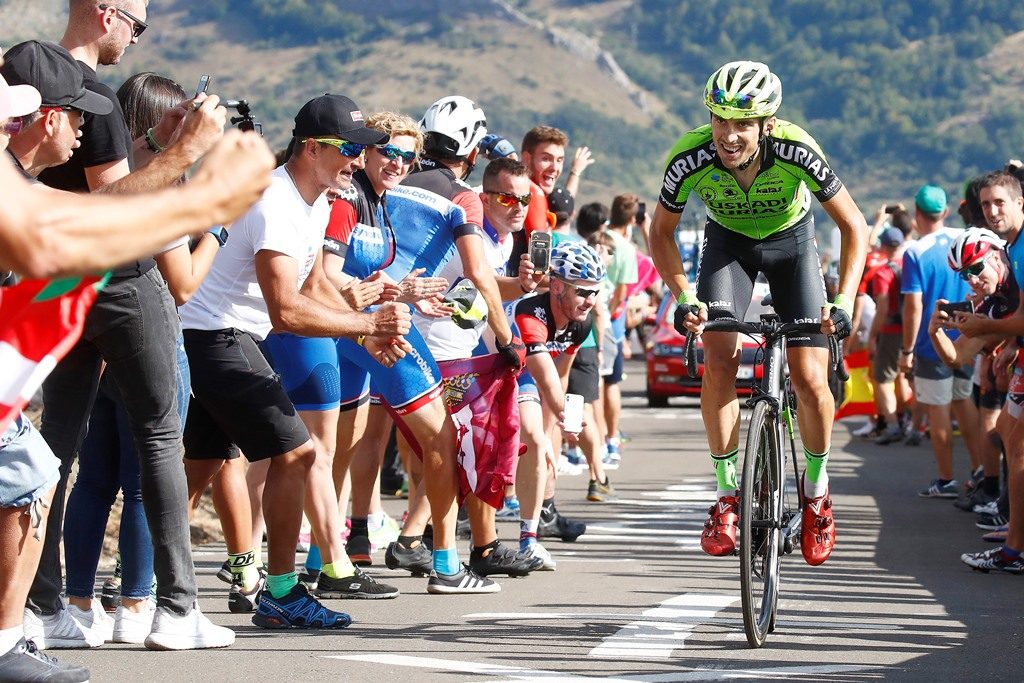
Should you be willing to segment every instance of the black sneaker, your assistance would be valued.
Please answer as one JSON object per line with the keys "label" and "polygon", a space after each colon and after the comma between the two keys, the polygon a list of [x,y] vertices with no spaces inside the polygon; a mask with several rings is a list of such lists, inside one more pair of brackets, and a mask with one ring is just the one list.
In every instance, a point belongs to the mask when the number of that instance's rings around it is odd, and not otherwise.
{"label": "black sneaker", "polygon": [[610,483],[610,479],[606,477],[603,484],[596,480],[590,480],[588,488],[587,500],[593,502],[611,502],[616,501],[618,497],[616,492]]}
{"label": "black sneaker", "polygon": [[975,506],[981,506],[993,501],[997,500],[998,496],[994,496],[987,493],[979,486],[976,486],[966,495],[960,497],[952,504],[959,509],[968,512],[974,511]]}
{"label": "black sneaker", "polygon": [[1024,564],[1020,556],[1010,561],[1006,560],[1002,552],[1002,546],[982,552],[961,554],[961,560],[973,569],[987,573],[992,570],[996,570],[1018,575],[1024,573]]}
{"label": "black sneaker", "polygon": [[305,570],[299,573],[297,577],[299,582],[306,586],[308,590],[312,590],[316,588],[322,570],[313,569]]}
{"label": "black sneaker", "polygon": [[[536,557],[521,555],[516,551],[496,541],[492,544],[477,548],[472,548],[469,568],[481,577],[502,574],[512,577],[523,577],[543,565],[543,561]],[[482,553],[490,547],[491,551],[486,557]]]}
{"label": "black sneaker", "polygon": [[368,536],[350,536],[346,543],[346,551],[350,560],[354,565],[364,567],[372,565],[372,550],[370,541]]}
{"label": "black sneaker", "polygon": [[314,594],[320,598],[367,599],[385,599],[394,598],[399,595],[399,590],[395,587],[378,582],[372,577],[363,572],[357,567],[353,576],[339,578],[332,578],[321,572]]}
{"label": "black sneaker", "polygon": [[82,683],[90,680],[90,673],[88,669],[68,664],[63,664],[54,658],[40,652],[33,641],[22,638],[12,650],[0,657],[0,677],[5,681],[16,681],[58,683]]}
{"label": "black sneaker", "polygon": [[299,583],[283,598],[274,598],[267,590],[261,595],[257,610],[251,619],[254,625],[269,629],[310,629],[331,630],[347,628],[351,623],[351,618],[348,614],[331,610],[324,606],[306,590],[305,586]]}
{"label": "black sneaker", "polygon": [[231,570],[229,561],[225,561],[221,566],[216,575],[219,580],[230,585],[234,580]]}
{"label": "black sneaker", "polygon": [[114,613],[121,602],[120,594],[121,586],[121,577],[115,576],[105,580],[102,586],[100,598],[101,605],[106,612],[110,613]]}
{"label": "black sneaker", "polygon": [[553,505],[548,508],[542,508],[537,533],[538,538],[559,538],[564,542],[573,542],[586,532],[586,523],[572,520],[560,514]]}
{"label": "black sneaker", "polygon": [[229,611],[233,613],[249,613],[254,611],[258,607],[261,593],[265,586],[266,580],[265,575],[261,573],[257,582],[254,588],[248,592],[244,591],[240,578],[236,578],[229,589],[228,604]]}
{"label": "black sneaker", "polygon": [[405,569],[411,572],[413,576],[421,577],[430,575],[432,568],[432,554],[425,544],[421,543],[410,550],[396,541],[388,545],[385,554],[385,564],[390,569]]}
{"label": "black sneaker", "polygon": [[448,575],[431,572],[427,587],[428,594],[463,594],[492,593],[500,591],[500,585],[485,577],[481,577],[471,570],[465,567],[456,574]]}
{"label": "black sneaker", "polygon": [[976,523],[976,527],[983,530],[990,531],[996,530],[1003,526],[1008,524],[1008,517],[997,512],[996,514],[979,514],[978,519]]}

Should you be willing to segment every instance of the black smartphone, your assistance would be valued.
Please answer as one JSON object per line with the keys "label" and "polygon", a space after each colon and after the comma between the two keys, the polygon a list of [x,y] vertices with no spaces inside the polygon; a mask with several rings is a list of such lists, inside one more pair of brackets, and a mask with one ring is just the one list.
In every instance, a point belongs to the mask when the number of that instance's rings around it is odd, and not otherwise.
{"label": "black smartphone", "polygon": [[635,220],[636,224],[641,225],[643,224],[646,214],[646,206],[645,202],[639,202],[638,206]]}
{"label": "black smartphone", "polygon": [[974,306],[972,302],[968,301],[963,301],[961,302],[956,302],[938,303],[938,310],[944,312],[952,318],[957,313],[963,313],[974,314]]}
{"label": "black smartphone", "polygon": [[899,205],[886,205],[885,208],[885,213],[889,214],[893,214],[900,209]]}
{"label": "black smartphone", "polygon": [[207,91],[212,77],[208,74],[203,74],[200,78],[198,83],[194,97],[196,97],[201,94],[205,94]]}
{"label": "black smartphone", "polygon": [[550,257],[552,237],[550,233],[539,231],[534,231],[529,240],[529,248],[530,260],[533,264],[535,274],[542,274],[548,271],[550,264]]}

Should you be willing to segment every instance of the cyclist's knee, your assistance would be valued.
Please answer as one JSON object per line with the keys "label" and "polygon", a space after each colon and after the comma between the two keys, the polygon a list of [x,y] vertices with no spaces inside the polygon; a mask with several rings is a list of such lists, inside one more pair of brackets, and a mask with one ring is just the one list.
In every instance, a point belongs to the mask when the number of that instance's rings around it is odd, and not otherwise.
{"label": "cyclist's knee", "polygon": [[721,380],[730,382],[734,382],[739,366],[740,359],[739,352],[733,352],[729,350],[724,350],[712,351],[705,346],[704,367],[705,375],[713,380]]}

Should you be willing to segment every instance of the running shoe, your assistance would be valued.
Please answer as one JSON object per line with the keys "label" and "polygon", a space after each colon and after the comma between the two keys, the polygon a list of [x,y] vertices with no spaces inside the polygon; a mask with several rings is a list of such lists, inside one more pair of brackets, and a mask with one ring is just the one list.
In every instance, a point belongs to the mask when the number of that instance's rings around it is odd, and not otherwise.
{"label": "running shoe", "polygon": [[1009,561],[1002,553],[1003,548],[1001,546],[983,552],[962,554],[960,559],[973,569],[987,573],[992,570],[996,570],[1018,575],[1024,573],[1024,564],[1020,556]]}
{"label": "running shoe", "polygon": [[577,476],[583,472],[586,466],[581,464],[572,464],[568,458],[564,455],[560,455],[557,463],[556,470],[557,474],[569,476]]}
{"label": "running shoe", "polygon": [[112,613],[116,611],[120,604],[121,577],[116,575],[105,580],[102,586],[100,600],[102,606],[108,613]]}
{"label": "running shoe", "polygon": [[474,548],[471,552],[469,567],[473,572],[482,577],[502,574],[511,577],[523,577],[543,565],[543,561],[533,556],[526,556],[496,541],[488,555],[484,556],[482,552],[487,546],[483,548]]}
{"label": "running shoe", "polygon": [[354,565],[366,567],[372,565],[372,551],[370,539],[366,536],[358,535],[360,536],[350,536],[346,544],[346,551],[350,560]]}
{"label": "running shoe", "polygon": [[428,576],[432,570],[432,554],[425,544],[421,543],[410,549],[396,542],[389,545],[385,553],[385,564],[390,569],[404,569],[409,571],[416,577]]}
{"label": "running shoe", "polygon": [[548,507],[542,508],[537,532],[537,538],[559,538],[564,542],[573,542],[586,532],[586,524],[581,522],[570,519],[561,514],[553,504]]}
{"label": "running shoe", "polygon": [[586,466],[586,460],[580,447],[578,446],[571,447],[563,446],[563,453],[566,457],[569,463],[574,466]]}
{"label": "running shoe", "polygon": [[258,608],[252,619],[252,623],[260,627],[270,629],[317,629],[330,630],[347,628],[351,623],[351,618],[348,614],[331,610],[324,606],[308,592],[300,582],[283,598],[275,598],[266,590],[261,597]]}
{"label": "running shoe", "polygon": [[596,480],[591,480],[588,487],[587,500],[593,502],[612,502],[618,499],[617,493],[610,483],[610,479],[606,477],[605,483],[601,483]]}
{"label": "running shoe", "polygon": [[62,683],[78,683],[90,681],[90,672],[86,668],[60,662],[54,658],[42,653],[33,641],[21,638],[13,649],[0,657],[0,673],[5,681],[27,681],[37,682],[50,681]]}
{"label": "running shoe", "polygon": [[802,514],[801,549],[805,561],[812,566],[817,566],[825,562],[832,552],[835,541],[835,527],[830,496],[828,491],[822,496],[807,499]]}
{"label": "running shoe", "polygon": [[308,569],[308,568],[303,571],[298,573],[298,581],[307,587],[307,589],[312,590],[316,587],[322,570],[316,569]]}
{"label": "running shoe", "polygon": [[62,608],[53,615],[38,615],[27,607],[24,612],[24,630],[26,639],[34,641],[39,650],[58,649],[82,649],[102,646],[106,638],[105,633],[85,627],[72,617],[68,608]]}
{"label": "running shoe", "polygon": [[114,618],[107,613],[98,600],[91,600],[90,610],[84,610],[74,605],[68,605],[67,610],[71,617],[80,625],[83,630],[91,631],[97,639],[102,638],[103,642],[111,642],[113,637]]}
{"label": "running shoe", "polygon": [[518,521],[520,518],[520,504],[516,496],[506,496],[502,508],[496,512],[496,519],[512,521]]}
{"label": "running shoe", "polygon": [[985,507],[990,503],[994,503],[999,496],[993,496],[987,493],[979,486],[975,486],[969,493],[958,498],[953,504],[958,509],[969,512],[973,511],[979,513],[985,511]]}
{"label": "running shoe", "polygon": [[380,583],[357,567],[353,576],[338,578],[332,578],[321,572],[314,594],[320,598],[363,599],[388,599],[397,597],[400,593],[397,587]]}
{"label": "running shoe", "polygon": [[129,610],[123,604],[118,607],[114,617],[113,642],[118,643],[136,644],[140,645],[144,643],[151,631],[155,612],[155,603],[151,600],[147,600],[142,604],[143,609],[139,612]]}
{"label": "running shoe", "polygon": [[918,492],[919,497],[928,498],[947,498],[945,499],[957,498],[959,494],[958,490],[959,486],[957,480],[952,480],[943,485],[940,480],[936,479],[926,488]]}
{"label": "running shoe", "polygon": [[230,584],[234,581],[234,576],[231,570],[230,563],[229,561],[225,561],[221,566],[216,575],[216,578],[225,583]]}
{"label": "running shoe", "polygon": [[732,554],[736,547],[736,542],[739,500],[737,496],[723,496],[708,509],[709,517],[705,522],[701,537],[701,547],[705,553],[714,556],[723,556]]}
{"label": "running shoe", "polygon": [[867,421],[860,427],[851,432],[851,436],[859,438],[874,438],[880,435],[880,431],[875,420],[872,419]]}
{"label": "running shoe", "polygon": [[450,575],[431,572],[427,587],[427,592],[433,594],[462,594],[493,593],[501,591],[500,585],[486,577],[482,577],[464,566],[458,573]]}
{"label": "running shoe", "polygon": [[235,635],[230,629],[213,624],[200,610],[197,601],[187,615],[180,616],[163,607],[157,607],[153,619],[152,629],[145,641],[145,647],[152,650],[187,650],[228,647],[234,643]]}
{"label": "running shoe", "polygon": [[229,611],[233,613],[246,613],[253,612],[257,607],[259,603],[261,591],[264,589],[266,580],[265,575],[261,573],[255,586],[249,591],[245,591],[243,586],[241,580],[236,580],[229,589],[228,602]]}
{"label": "running shoe", "polygon": [[972,507],[971,511],[978,514],[994,515],[999,513],[998,502],[998,498]]}
{"label": "running shoe", "polygon": [[897,424],[893,424],[886,427],[884,431],[875,438],[875,444],[880,445],[887,445],[901,441],[904,439],[903,429]]}
{"label": "running shoe", "polygon": [[993,531],[1003,526],[1008,524],[1008,517],[997,512],[994,514],[980,514],[976,522],[976,527],[983,530],[989,531]]}
{"label": "running shoe", "polygon": [[983,535],[982,540],[986,542],[1003,544],[1006,542],[1008,534],[1008,526],[1004,525]]}
{"label": "running shoe", "polygon": [[908,432],[904,441],[904,445],[912,447],[918,446],[923,442],[923,434],[918,430],[911,428]]}
{"label": "running shoe", "polygon": [[525,549],[521,549],[519,554],[528,557],[541,560],[541,565],[537,570],[554,571],[557,567],[557,563],[548,550],[539,543],[533,542]]}
{"label": "running shoe", "polygon": [[391,543],[396,541],[401,531],[401,527],[395,519],[385,514],[380,527],[369,530],[369,538],[372,551],[385,548]]}

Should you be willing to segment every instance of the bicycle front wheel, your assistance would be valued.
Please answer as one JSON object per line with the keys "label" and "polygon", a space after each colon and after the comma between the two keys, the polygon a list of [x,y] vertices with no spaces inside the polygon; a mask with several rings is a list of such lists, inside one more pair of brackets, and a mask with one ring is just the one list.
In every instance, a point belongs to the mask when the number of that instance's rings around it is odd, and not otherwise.
{"label": "bicycle front wheel", "polygon": [[782,506],[782,455],[779,449],[778,424],[771,413],[768,402],[762,401],[755,405],[748,428],[744,457],[741,487],[739,538],[743,621],[748,643],[753,647],[761,647],[771,627],[779,589],[779,573]]}

